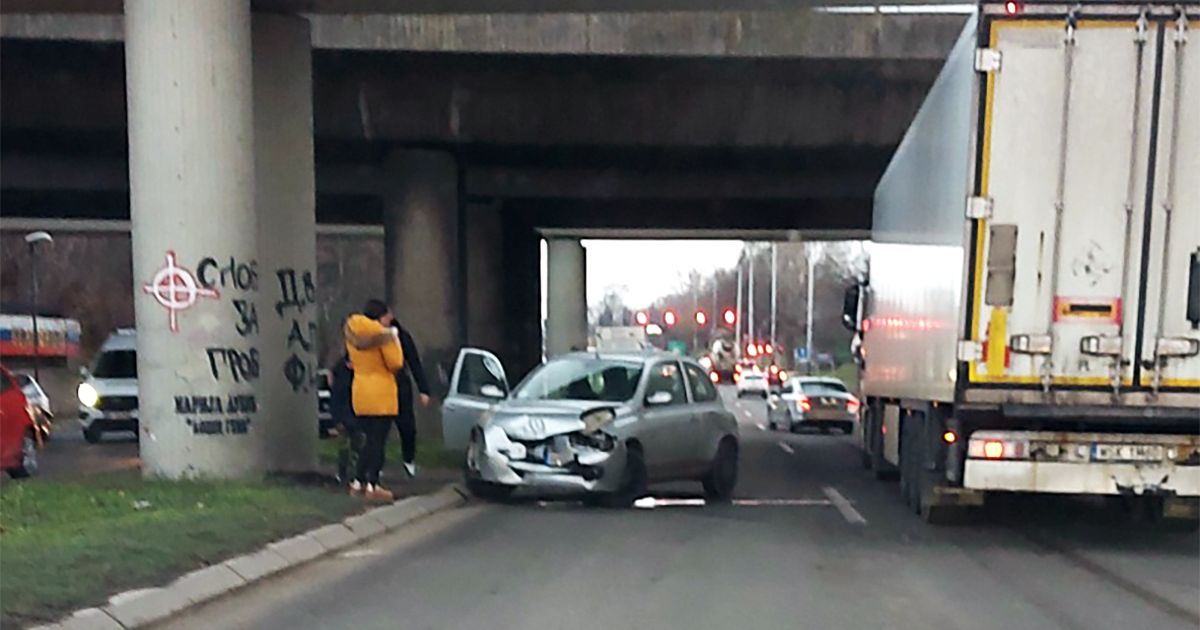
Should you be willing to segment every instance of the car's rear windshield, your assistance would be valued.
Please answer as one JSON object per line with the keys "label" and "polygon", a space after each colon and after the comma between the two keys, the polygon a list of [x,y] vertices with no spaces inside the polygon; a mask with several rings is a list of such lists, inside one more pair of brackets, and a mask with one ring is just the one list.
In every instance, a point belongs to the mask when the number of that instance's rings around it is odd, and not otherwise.
{"label": "car's rear windshield", "polygon": [[137,371],[136,350],[112,350],[103,352],[97,357],[92,375],[99,378],[137,378]]}
{"label": "car's rear windshield", "polygon": [[619,361],[596,358],[566,357],[548,362],[531,374],[514,392],[514,398],[521,400],[581,400],[615,402],[624,402],[634,397],[643,369],[641,362]]}
{"label": "car's rear windshield", "polygon": [[844,394],[849,392],[843,384],[834,382],[801,382],[801,388],[805,394],[815,395]]}

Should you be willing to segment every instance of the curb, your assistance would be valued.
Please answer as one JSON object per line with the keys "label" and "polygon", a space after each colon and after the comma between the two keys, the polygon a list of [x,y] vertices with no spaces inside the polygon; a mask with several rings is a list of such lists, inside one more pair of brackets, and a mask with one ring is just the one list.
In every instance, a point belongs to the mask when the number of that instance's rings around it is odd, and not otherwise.
{"label": "curb", "polygon": [[396,530],[420,518],[465,504],[468,494],[457,484],[449,484],[437,492],[414,496],[346,518],[342,522],[323,526],[293,537],[273,542],[258,550],[182,575],[166,586],[138,589],[113,595],[106,605],[81,609],[55,623],[37,626],[30,630],[127,630],[145,627],[165,620],[189,608],[212,600],[292,568],[298,567],[333,553]]}

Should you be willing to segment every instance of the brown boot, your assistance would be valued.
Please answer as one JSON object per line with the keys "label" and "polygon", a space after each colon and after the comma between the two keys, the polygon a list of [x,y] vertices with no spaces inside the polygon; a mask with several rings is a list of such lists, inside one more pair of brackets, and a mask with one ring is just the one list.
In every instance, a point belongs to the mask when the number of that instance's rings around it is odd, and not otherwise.
{"label": "brown boot", "polygon": [[366,485],[365,497],[369,502],[390,503],[394,501],[394,495],[390,490],[378,485]]}

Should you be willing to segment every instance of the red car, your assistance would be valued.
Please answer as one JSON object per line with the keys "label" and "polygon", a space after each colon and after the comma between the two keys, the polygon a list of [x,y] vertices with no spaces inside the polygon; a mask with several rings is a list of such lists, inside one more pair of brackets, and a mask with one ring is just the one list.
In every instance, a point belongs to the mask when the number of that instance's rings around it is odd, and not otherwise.
{"label": "red car", "polygon": [[33,419],[33,413],[25,396],[12,374],[4,367],[0,365],[0,466],[14,478],[27,477],[36,473],[38,460],[38,442],[37,433]]}

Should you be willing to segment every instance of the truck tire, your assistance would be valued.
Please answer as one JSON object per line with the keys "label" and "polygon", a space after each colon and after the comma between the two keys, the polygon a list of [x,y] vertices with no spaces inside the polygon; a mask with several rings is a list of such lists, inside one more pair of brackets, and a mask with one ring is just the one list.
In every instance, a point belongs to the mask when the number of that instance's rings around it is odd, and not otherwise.
{"label": "truck tire", "polygon": [[906,505],[916,513],[920,514],[920,487],[919,472],[921,468],[918,458],[919,431],[917,429],[917,422],[912,416],[905,416],[901,424],[900,461],[900,489]]}
{"label": "truck tire", "polygon": [[83,436],[86,442],[90,444],[96,444],[101,442],[103,433],[99,430],[90,426],[89,428],[83,429]]}
{"label": "truck tire", "polygon": [[883,458],[883,436],[881,432],[882,421],[877,407],[873,405],[868,412],[863,428],[864,436],[864,444],[869,447],[865,449],[874,477],[878,480],[895,480],[898,472]]}

